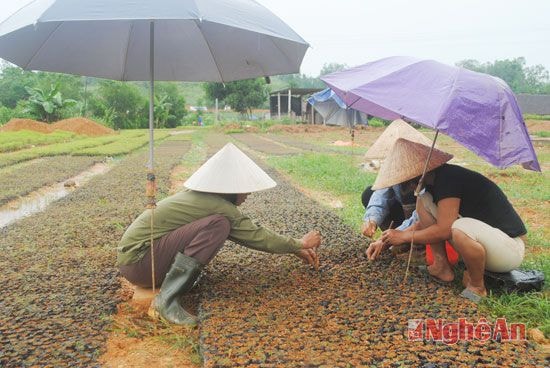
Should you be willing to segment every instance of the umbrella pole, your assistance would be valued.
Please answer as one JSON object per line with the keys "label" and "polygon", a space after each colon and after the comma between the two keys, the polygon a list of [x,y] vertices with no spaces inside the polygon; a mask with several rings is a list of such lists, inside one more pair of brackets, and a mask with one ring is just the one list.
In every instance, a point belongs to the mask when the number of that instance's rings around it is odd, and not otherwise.
{"label": "umbrella pole", "polygon": [[149,108],[149,162],[148,167],[149,171],[153,171],[154,164],[153,162],[154,156],[153,152],[154,148],[154,131],[153,133],[154,125],[154,22],[150,22],[150,85]]}
{"label": "umbrella pole", "polygon": [[155,273],[155,264],[153,247],[154,243],[153,232],[154,234],[154,210],[156,207],[156,178],[154,172],[154,22],[150,22],[150,90],[149,113],[149,158],[146,191],[146,195],[148,199],[146,207],[151,210],[150,223],[150,240],[151,262],[151,267],[152,289],[154,293],[156,288]]}
{"label": "umbrella pole", "polygon": [[434,138],[427,158],[425,164],[422,175],[416,188],[413,194],[417,197],[422,189],[425,178],[425,177],[429,162],[431,158],[434,147],[438,136],[439,130],[436,130],[436,133]]}

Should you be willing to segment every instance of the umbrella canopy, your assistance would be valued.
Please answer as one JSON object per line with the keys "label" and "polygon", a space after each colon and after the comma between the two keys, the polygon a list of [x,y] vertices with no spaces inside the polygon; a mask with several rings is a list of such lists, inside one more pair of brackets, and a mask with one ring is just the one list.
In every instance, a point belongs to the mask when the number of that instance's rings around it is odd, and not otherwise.
{"label": "umbrella canopy", "polygon": [[33,0],[0,23],[0,57],[28,70],[37,70],[66,73],[127,81],[150,80],[149,126],[150,134],[148,167],[153,171],[153,124],[154,80],[203,81],[223,82],[256,77],[298,72],[308,44],[281,20],[264,7],[252,0]]}
{"label": "umbrella canopy", "polygon": [[347,106],[384,119],[403,119],[436,129],[448,135],[497,167],[503,168],[520,163],[524,168],[540,171],[540,167],[514,94],[505,82],[495,77],[444,64],[431,60],[423,60],[410,57],[397,56],[383,59],[343,71],[320,77],[339,96]]}
{"label": "umbrella canopy", "polygon": [[128,81],[150,80],[150,23],[154,22],[154,74],[156,80],[177,81],[211,81],[224,82],[241,79],[298,72],[308,44],[286,24],[266,8],[252,0],[36,0],[17,11],[0,24],[0,57],[28,70],[41,70]]}
{"label": "umbrella canopy", "polygon": [[330,88],[328,88],[311,95],[308,99],[307,102],[312,105],[315,110],[322,116],[326,124],[339,125],[343,125],[352,127],[356,124],[368,124],[367,115],[354,109],[348,109],[340,97],[333,92]]}

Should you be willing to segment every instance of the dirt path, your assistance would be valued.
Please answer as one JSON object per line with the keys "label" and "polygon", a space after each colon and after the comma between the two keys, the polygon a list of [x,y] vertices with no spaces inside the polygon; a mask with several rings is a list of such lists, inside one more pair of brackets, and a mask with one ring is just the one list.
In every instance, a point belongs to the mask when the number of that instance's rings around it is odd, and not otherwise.
{"label": "dirt path", "polygon": [[[115,255],[113,247],[120,238],[125,228],[143,208],[146,154],[142,151],[124,159],[106,175],[97,177],[68,196],[52,204],[46,211],[24,219],[0,231],[0,266],[2,273],[0,308],[0,367],[50,366],[55,367],[89,367],[98,365],[97,359],[105,347],[105,339],[110,327],[110,317],[121,298],[117,271],[114,266]],[[179,142],[164,142],[158,149],[157,173],[160,190],[169,188],[168,179],[170,170],[190,145]]]}
{"label": "dirt path", "polygon": [[240,133],[238,134],[232,134],[231,137],[242,143],[247,145],[260,152],[269,154],[278,155],[284,155],[300,153],[302,151],[294,147],[287,146],[269,139],[263,136],[258,135],[253,133]]}

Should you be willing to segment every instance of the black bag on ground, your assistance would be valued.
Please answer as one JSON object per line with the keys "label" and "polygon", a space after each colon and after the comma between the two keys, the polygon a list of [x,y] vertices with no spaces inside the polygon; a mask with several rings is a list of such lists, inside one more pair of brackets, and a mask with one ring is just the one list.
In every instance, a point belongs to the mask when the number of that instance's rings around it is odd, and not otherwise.
{"label": "black bag on ground", "polygon": [[498,273],[487,271],[484,272],[485,283],[488,288],[492,290],[500,290],[508,292],[512,292],[514,291],[518,292],[541,291],[544,283],[545,278],[543,272],[536,270],[514,270],[504,273]]}

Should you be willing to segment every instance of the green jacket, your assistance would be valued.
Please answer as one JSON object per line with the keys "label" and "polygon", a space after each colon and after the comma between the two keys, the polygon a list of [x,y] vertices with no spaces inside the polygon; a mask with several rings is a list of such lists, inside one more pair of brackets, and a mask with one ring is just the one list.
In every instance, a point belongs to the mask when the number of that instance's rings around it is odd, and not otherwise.
{"label": "green jacket", "polygon": [[[261,226],[254,224],[250,218],[241,213],[237,206],[216,194],[184,190],[159,202],[154,212],[153,238],[157,239],[178,228],[199,219],[215,214],[223,215],[229,220],[231,228],[229,238],[242,245],[257,250],[272,253],[294,253],[303,247],[299,241],[291,237],[283,236]],[[117,265],[125,265],[134,263],[140,260],[149,249],[151,234],[150,230],[151,210],[146,210],[129,226],[118,245]]]}

